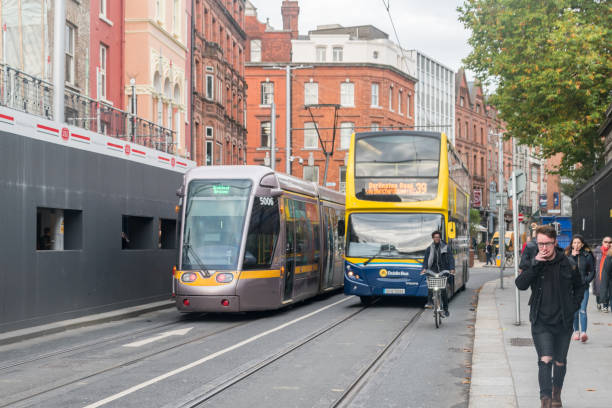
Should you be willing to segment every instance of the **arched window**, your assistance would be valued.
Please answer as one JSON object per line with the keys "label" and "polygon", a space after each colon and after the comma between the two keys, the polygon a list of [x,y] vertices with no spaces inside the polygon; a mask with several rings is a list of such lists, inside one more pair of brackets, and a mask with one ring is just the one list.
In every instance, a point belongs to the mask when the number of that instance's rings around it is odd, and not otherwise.
{"label": "arched window", "polygon": [[173,125],[172,124],[172,105],[170,101],[172,100],[172,93],[170,81],[167,77],[164,83],[164,96],[168,102],[165,104],[166,114],[166,127],[170,129],[174,129]]}
{"label": "arched window", "polygon": [[162,91],[161,82],[161,76],[160,74],[157,70],[154,75],[154,78],[153,83],[156,94],[157,101],[156,106],[157,113],[156,114],[156,121],[160,126],[162,123],[162,110],[161,89]]}

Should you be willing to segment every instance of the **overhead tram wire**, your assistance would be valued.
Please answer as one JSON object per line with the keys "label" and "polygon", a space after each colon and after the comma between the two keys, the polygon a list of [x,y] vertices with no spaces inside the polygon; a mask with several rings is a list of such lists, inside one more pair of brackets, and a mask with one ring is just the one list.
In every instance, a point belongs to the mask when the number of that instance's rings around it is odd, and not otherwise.
{"label": "overhead tram wire", "polygon": [[390,12],[390,0],[382,0],[384,6],[386,10],[390,20],[397,42],[402,54],[403,60],[406,61],[406,57],[404,53],[404,49],[401,44],[395,25]]}

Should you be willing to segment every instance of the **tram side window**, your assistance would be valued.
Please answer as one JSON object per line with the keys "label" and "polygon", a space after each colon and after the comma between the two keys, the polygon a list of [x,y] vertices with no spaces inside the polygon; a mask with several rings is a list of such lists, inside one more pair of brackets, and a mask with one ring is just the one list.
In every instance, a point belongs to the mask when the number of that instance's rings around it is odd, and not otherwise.
{"label": "tram side window", "polygon": [[153,219],[152,217],[131,216],[123,215],[122,218],[122,229],[121,233],[122,249],[127,250],[135,250],[150,249],[154,248]]}
{"label": "tram side window", "polygon": [[318,264],[320,255],[320,221],[319,214],[317,206],[313,203],[306,203],[306,213],[308,221],[309,227],[309,232],[311,236],[310,240],[314,254],[314,260],[315,264]]}
{"label": "tram side window", "polygon": [[255,197],[247,238],[245,256],[243,264],[243,269],[253,269],[270,267],[280,228],[280,221],[278,201],[276,197]]}
{"label": "tram side window", "polygon": [[82,210],[74,210],[37,207],[37,237],[36,246],[37,250],[77,250],[82,249]]}

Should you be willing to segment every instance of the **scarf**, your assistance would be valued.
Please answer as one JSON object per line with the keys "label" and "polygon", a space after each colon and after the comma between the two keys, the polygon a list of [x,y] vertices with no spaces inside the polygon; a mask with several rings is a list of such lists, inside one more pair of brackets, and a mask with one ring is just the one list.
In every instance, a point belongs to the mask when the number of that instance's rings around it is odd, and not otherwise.
{"label": "scarf", "polygon": [[607,255],[607,251],[609,251],[609,247],[608,250],[604,251],[603,246],[601,249],[601,255],[599,271],[599,279],[601,282],[602,278],[602,274],[604,262]]}

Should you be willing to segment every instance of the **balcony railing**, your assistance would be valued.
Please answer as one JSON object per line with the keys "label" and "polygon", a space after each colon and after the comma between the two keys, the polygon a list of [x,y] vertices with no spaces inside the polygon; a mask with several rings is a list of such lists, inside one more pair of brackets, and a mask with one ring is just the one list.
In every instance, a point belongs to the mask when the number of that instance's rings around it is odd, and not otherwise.
{"label": "balcony railing", "polygon": [[[64,95],[65,105],[65,122],[78,127],[119,139],[133,142],[148,147],[171,154],[176,154],[175,132],[132,114],[113,107],[101,101],[95,100],[66,88]],[[52,120],[53,116],[53,84],[4,64],[0,64],[0,105]]]}

